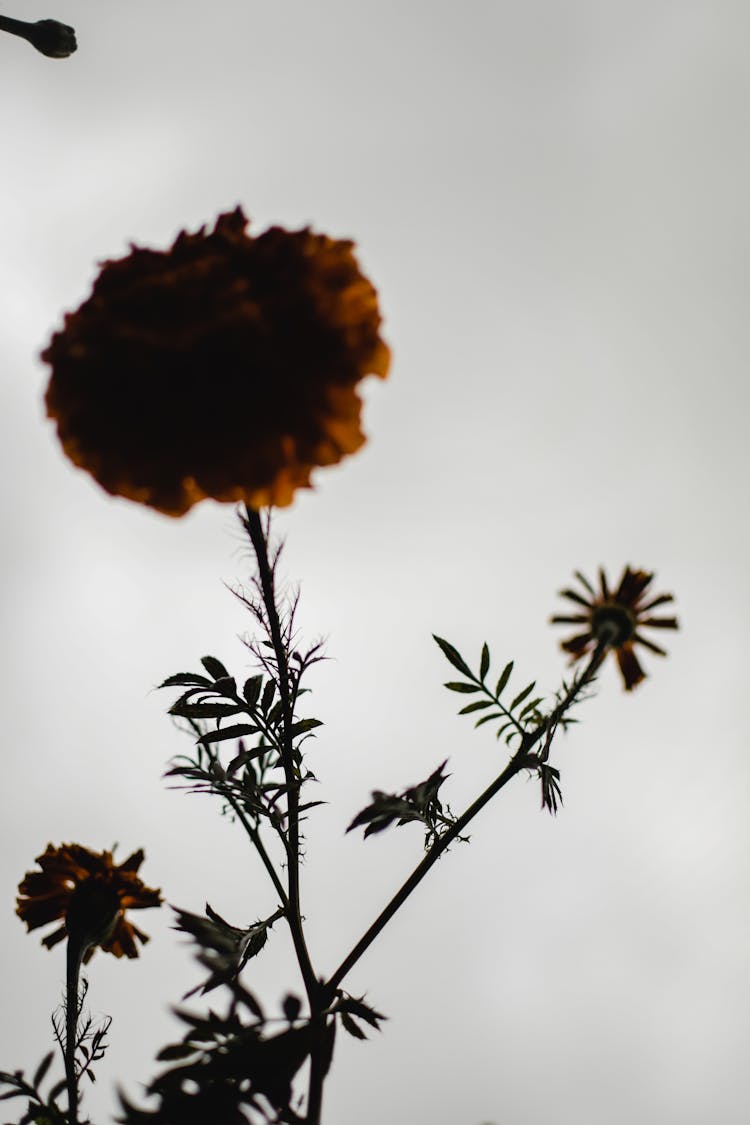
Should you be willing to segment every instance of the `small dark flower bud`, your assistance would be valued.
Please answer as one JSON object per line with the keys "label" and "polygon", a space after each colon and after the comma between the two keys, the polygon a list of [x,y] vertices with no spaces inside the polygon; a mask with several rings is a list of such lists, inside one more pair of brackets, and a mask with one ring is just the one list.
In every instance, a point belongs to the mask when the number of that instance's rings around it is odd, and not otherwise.
{"label": "small dark flower bud", "polygon": [[0,29],[8,32],[24,39],[47,57],[58,58],[66,58],[76,51],[77,46],[74,28],[49,18],[32,23],[7,17],[0,16]]}
{"label": "small dark flower bud", "polygon": [[68,57],[77,50],[75,31],[72,27],[51,19],[44,19],[30,25],[28,41],[39,51],[47,57],[58,58]]}

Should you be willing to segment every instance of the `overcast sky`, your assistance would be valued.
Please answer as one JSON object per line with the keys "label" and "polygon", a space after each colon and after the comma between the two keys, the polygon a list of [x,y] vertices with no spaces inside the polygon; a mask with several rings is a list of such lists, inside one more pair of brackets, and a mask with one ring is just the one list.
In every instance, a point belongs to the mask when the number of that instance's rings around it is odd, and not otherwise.
{"label": "overcast sky", "polygon": [[[666,635],[670,659],[646,658],[649,680],[627,697],[612,666],[577,727],[555,746],[566,805],[555,821],[538,810],[538,786],[519,778],[476,822],[470,846],[454,847],[346,982],[391,1018],[366,1044],[339,1035],[324,1124],[697,1125],[747,1122],[750,948],[747,692],[750,549],[747,508],[750,12],[731,0],[526,0],[515,2],[241,0],[18,3],[5,14],[31,19],[53,16],[76,27],[80,51],[66,61],[47,60],[21,41],[1,35],[0,359],[3,429],[2,539],[3,659],[0,683],[4,765],[0,857],[0,1068],[34,1067],[50,1044],[49,1011],[63,994],[64,954],[45,951],[14,915],[16,884],[48,842],[147,850],[142,877],[180,907],[200,913],[205,901],[238,925],[272,912],[277,903],[239,833],[207,802],[166,790],[160,776],[170,755],[188,748],[164,713],[171,700],[152,687],[210,652],[249,675],[248,654],[237,638],[251,626],[224,584],[248,578],[249,559],[231,508],[207,503],[179,522],[108,496],[64,459],[41,403],[47,374],[37,355],[64,314],[88,295],[98,260],[123,255],[130,241],[158,247],[241,203],[257,231],[274,222],[356,239],[362,265],[379,289],[394,363],[389,381],[366,388],[368,446],[278,517],[288,577],[302,582],[299,624],[309,641],[325,634],[330,661],[314,671],[315,714],[326,722],[311,752],[325,805],[310,824],[302,895],[315,964],[330,973],[421,855],[421,833],[413,826],[364,842],[343,830],[374,788],[403,789],[449,757],[449,802],[458,811],[501,769],[503,758],[488,728],[473,731],[441,684],[449,670],[429,636],[440,632],[476,660],[486,638],[498,666],[515,657],[520,677],[553,693],[566,666],[548,619],[573,569],[646,567],[676,596],[682,632]],[[98,1123],[109,1118],[118,1081],[133,1095],[155,1074],[154,1053],[179,1031],[169,1008],[199,977],[165,910],[136,918],[153,937],[138,963],[97,955],[89,967],[91,1009],[112,1014],[111,1047],[86,1104]],[[246,981],[272,1009],[296,979],[281,924]]]}

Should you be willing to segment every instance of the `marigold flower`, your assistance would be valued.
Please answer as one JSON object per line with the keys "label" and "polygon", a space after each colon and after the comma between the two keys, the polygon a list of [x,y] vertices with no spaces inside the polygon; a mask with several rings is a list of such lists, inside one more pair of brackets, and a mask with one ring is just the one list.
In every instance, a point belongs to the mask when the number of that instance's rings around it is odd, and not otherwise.
{"label": "marigold flower", "polygon": [[86,950],[82,959],[87,963],[97,946],[120,957],[136,958],[138,954],[136,938],[143,944],[150,939],[125,917],[126,910],[159,906],[162,900],[159,891],[148,888],[136,875],[145,855],[140,849],[119,865],[115,864],[111,851],[93,852],[78,844],[64,844],[57,848],[49,844],[45,852],[36,859],[42,871],[29,871],[20,884],[16,912],[26,924],[29,931],[59,920],[64,924],[43,938],[42,943],[49,949],[68,936]]}
{"label": "marigold flower", "polygon": [[363,445],[357,384],[368,374],[386,377],[391,353],[379,334],[380,321],[376,290],[358,268],[351,241],[337,241],[306,229],[291,232],[274,226],[256,238],[248,235],[242,209],[219,216],[212,232],[181,233],[169,250],[163,252],[132,246],[128,257],[103,264],[90,296],[53,337],[42,357],[53,367],[45,401],[67,455],[109,491],[178,517],[203,498],[260,506],[288,506],[297,487],[309,487],[313,468],[336,463]]}
{"label": "marigold flower", "polygon": [[576,662],[602,645],[614,652],[627,690],[631,690],[646,677],[634,650],[634,645],[640,645],[659,655],[666,655],[665,651],[642,635],[642,628],[679,628],[676,617],[652,617],[651,612],[655,607],[673,601],[673,595],[667,594],[646,598],[646,591],[653,579],[653,574],[626,566],[616,590],[611,592],[603,569],[599,570],[600,589],[597,593],[584,575],[576,571],[575,575],[584,588],[586,596],[574,590],[564,588],[560,595],[581,606],[582,610],[578,614],[551,617],[551,623],[584,625],[586,630],[561,643],[562,649],[571,655],[571,662]]}

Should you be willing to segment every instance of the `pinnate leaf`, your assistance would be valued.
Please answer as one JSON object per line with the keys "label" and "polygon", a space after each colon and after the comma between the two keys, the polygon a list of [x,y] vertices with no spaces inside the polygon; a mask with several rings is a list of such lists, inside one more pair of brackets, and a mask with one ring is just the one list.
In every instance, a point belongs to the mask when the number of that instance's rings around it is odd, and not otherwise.
{"label": "pinnate leaf", "polygon": [[504,668],[498,680],[495,692],[496,697],[499,697],[506,686],[510,677],[515,662],[511,660]]}
{"label": "pinnate leaf", "polygon": [[214,681],[229,677],[229,674],[222,662],[213,656],[208,655],[201,658],[201,663],[205,669]]}
{"label": "pinnate leaf", "polygon": [[513,711],[519,703],[523,701],[531,692],[535,685],[536,681],[533,681],[515,697],[510,706],[509,710]]}
{"label": "pinnate leaf", "polygon": [[443,653],[450,663],[459,671],[471,679],[473,679],[473,674],[464,660],[456,648],[446,640],[433,634],[433,638],[441,649]]}
{"label": "pinnate leaf", "polygon": [[[234,724],[229,726],[212,731],[207,732],[198,739],[197,742],[204,745],[241,737],[257,733],[259,728],[255,726],[247,724]],[[261,747],[257,747],[255,752],[249,752],[255,757],[263,753],[265,748]]]}

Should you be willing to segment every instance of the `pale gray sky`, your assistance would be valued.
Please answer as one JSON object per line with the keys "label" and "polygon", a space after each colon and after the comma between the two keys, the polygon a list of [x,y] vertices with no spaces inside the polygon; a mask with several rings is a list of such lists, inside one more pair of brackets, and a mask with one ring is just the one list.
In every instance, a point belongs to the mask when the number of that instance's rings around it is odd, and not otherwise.
{"label": "pale gray sky", "polygon": [[[390,380],[367,389],[368,446],[277,520],[287,540],[286,573],[303,583],[299,622],[310,639],[326,633],[331,661],[315,671],[316,713],[325,723],[312,755],[328,804],[311,823],[303,893],[313,952],[322,972],[333,968],[421,854],[420,831],[410,827],[364,843],[343,830],[374,788],[404,788],[449,756],[451,804],[460,809],[500,768],[492,733],[460,720],[431,631],[447,636],[475,660],[486,638],[499,664],[515,656],[521,674],[554,691],[565,665],[546,620],[573,568],[637,566],[658,571],[658,587],[676,592],[682,633],[667,636],[670,660],[648,659],[649,680],[630,697],[609,668],[581,726],[556,746],[566,804],[556,821],[538,812],[538,786],[519,780],[477,821],[470,847],[454,848],[347,982],[391,1019],[368,1044],[340,1038],[326,1100],[325,1124],[558,1125],[744,1125],[748,1117],[750,765],[745,712],[750,557],[747,512],[750,15],[746,4],[719,0],[533,0],[486,3],[215,0],[17,3],[8,16],[59,19],[76,27],[80,51],[67,61],[48,60],[10,36],[0,36],[1,131],[0,386],[4,423],[2,712],[5,762],[0,880],[2,950],[0,1068],[34,1067],[50,1042],[49,1010],[63,992],[63,954],[46,952],[13,915],[16,883],[49,841],[147,849],[143,876],[172,902],[198,913],[206,899],[232,922],[251,922],[277,905],[240,836],[210,805],[166,790],[159,777],[169,756],[185,749],[152,685],[211,651],[241,673],[248,665],[237,635],[250,626],[222,584],[247,577],[247,558],[231,510],[208,503],[180,522],[110,498],[64,460],[41,406],[46,373],[36,357],[64,312],[87,296],[98,260],[123,254],[130,240],[160,247],[241,202],[254,224],[305,225],[358,242],[360,261],[379,289],[395,363]],[[154,1052],[178,1030],[168,1008],[198,978],[164,911],[138,918],[154,938],[137,963],[97,955],[90,967],[92,1008],[112,1014],[111,1047],[87,1104],[97,1122],[109,1117],[115,1080],[133,1093],[155,1073]],[[281,925],[247,981],[273,1007],[294,978]]]}

